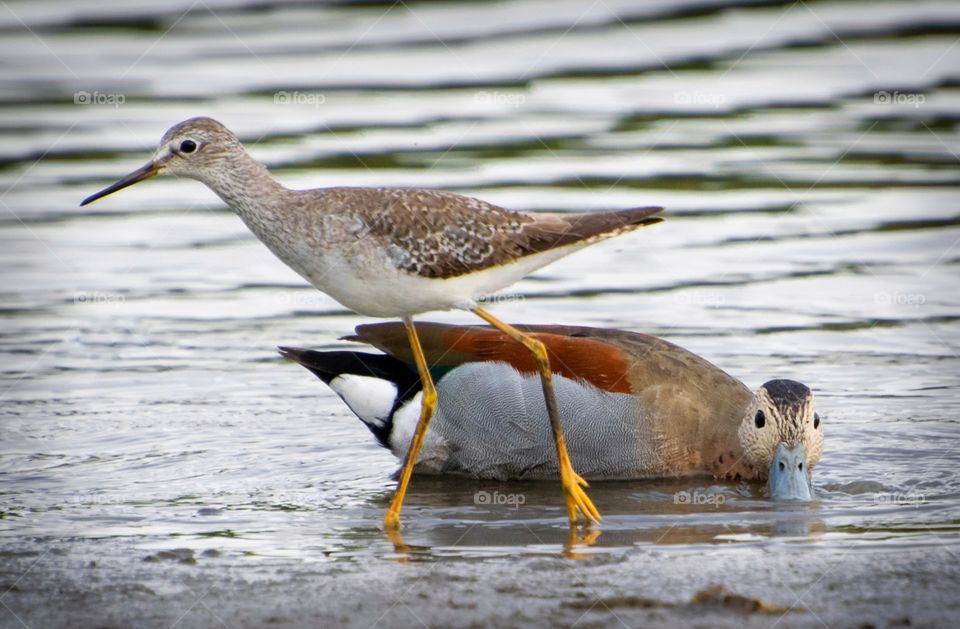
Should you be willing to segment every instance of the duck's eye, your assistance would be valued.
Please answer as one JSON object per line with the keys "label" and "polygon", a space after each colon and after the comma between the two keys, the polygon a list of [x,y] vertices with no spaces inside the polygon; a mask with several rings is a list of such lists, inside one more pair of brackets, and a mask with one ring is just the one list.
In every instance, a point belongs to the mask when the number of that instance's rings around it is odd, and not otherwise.
{"label": "duck's eye", "polygon": [[798,468],[801,471],[803,471],[803,462],[799,463]]}
{"label": "duck's eye", "polygon": [[757,428],[763,428],[765,425],[765,415],[762,410],[758,410],[755,416],[755,424]]}
{"label": "duck's eye", "polygon": [[197,148],[197,144],[192,140],[187,139],[181,142],[179,149],[182,153],[186,153],[189,154],[195,152]]}
{"label": "duck's eye", "polygon": [[820,419],[818,414],[816,412],[814,415],[814,420],[813,425],[816,430],[819,427],[820,423]]}
{"label": "duck's eye", "polygon": [[779,469],[780,471],[784,471],[785,469],[785,465],[783,461],[780,461],[779,464]]}

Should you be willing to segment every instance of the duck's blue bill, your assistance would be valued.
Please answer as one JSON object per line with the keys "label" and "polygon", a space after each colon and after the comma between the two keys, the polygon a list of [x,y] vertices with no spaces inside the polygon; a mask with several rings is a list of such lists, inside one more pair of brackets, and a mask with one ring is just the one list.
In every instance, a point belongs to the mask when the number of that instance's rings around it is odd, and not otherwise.
{"label": "duck's blue bill", "polygon": [[807,466],[805,446],[801,443],[791,448],[781,442],[777,447],[768,475],[768,487],[771,499],[782,500],[809,501],[813,499]]}

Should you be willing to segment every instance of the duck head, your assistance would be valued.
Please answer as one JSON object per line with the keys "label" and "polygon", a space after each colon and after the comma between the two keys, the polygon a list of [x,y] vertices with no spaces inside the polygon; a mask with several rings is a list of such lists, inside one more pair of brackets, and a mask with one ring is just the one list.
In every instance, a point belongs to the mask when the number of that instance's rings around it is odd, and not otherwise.
{"label": "duck head", "polygon": [[755,469],[765,472],[771,498],[775,500],[812,500],[811,486],[812,470],[821,458],[823,442],[823,429],[819,415],[815,412],[813,392],[807,387],[797,381],[778,379],[765,382],[753,396],[753,403],[747,410],[738,430],[738,435],[745,459]]}

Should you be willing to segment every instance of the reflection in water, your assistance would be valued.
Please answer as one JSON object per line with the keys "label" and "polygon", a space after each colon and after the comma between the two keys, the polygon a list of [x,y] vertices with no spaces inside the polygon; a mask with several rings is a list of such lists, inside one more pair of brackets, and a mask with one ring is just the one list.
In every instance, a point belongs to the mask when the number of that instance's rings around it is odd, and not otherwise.
{"label": "reflection in water", "polygon": [[773,535],[779,537],[807,537],[814,538],[823,535],[826,531],[826,525],[822,520],[816,519],[789,519],[785,520],[777,520],[774,527]]}
{"label": "reflection in water", "polygon": [[405,562],[412,558],[469,557],[511,555],[540,555],[561,556],[568,559],[585,559],[611,550],[645,544],[661,546],[697,546],[736,543],[759,543],[774,538],[808,538],[811,542],[820,539],[827,531],[826,522],[820,518],[808,514],[797,517],[776,518],[748,523],[690,524],[675,523],[624,528],[634,523],[620,519],[611,528],[601,525],[569,527],[564,541],[560,523],[510,521],[495,523],[455,523],[431,524],[417,523],[408,533],[416,543],[408,543],[403,532],[385,530],[384,534],[392,546],[389,558]]}
{"label": "reflection in water", "polygon": [[586,559],[592,557],[593,554],[582,552],[595,544],[601,533],[598,525],[592,523],[581,526],[570,526],[568,533],[568,537],[564,547],[563,557],[566,559]]}
{"label": "reflection in water", "polygon": [[[743,483],[716,490],[714,495],[726,498],[706,507],[676,503],[670,490],[702,492],[707,489],[691,484],[692,480],[592,483],[591,490],[606,507],[608,513],[601,524],[589,527],[567,527],[563,525],[563,508],[556,503],[556,488],[547,482],[491,483],[457,479],[414,476],[409,505],[416,515],[399,531],[384,531],[396,556],[405,560],[411,557],[491,556],[516,554],[559,555],[571,558],[584,558],[615,549],[643,545],[674,546],[727,544],[731,542],[757,543],[777,537],[807,537],[814,541],[827,531],[819,503],[775,503],[756,495],[762,493],[761,485]],[[522,508],[493,508],[488,505],[465,508],[477,491],[510,491],[525,496]],[[627,491],[633,491],[634,499],[624,500]]]}
{"label": "reflection in water", "polygon": [[[530,538],[535,539],[534,543],[527,542],[524,549],[520,546],[513,547],[504,545],[505,540],[499,534],[487,535],[492,532],[488,525],[475,525],[467,527],[460,525],[436,526],[431,528],[428,538],[434,542],[426,545],[408,545],[400,529],[384,528],[384,534],[393,547],[393,552],[388,554],[386,558],[405,563],[414,558],[469,556],[513,555],[519,552],[525,554],[558,554],[565,559],[588,559],[594,555],[586,551],[596,543],[602,532],[601,528],[594,524],[568,525],[566,538],[558,552],[556,544],[551,543],[539,535],[534,528],[523,525]],[[556,536],[556,528],[551,528],[547,535],[550,540]],[[482,527],[478,535],[470,535],[477,526]],[[466,539],[470,534],[469,546]]]}

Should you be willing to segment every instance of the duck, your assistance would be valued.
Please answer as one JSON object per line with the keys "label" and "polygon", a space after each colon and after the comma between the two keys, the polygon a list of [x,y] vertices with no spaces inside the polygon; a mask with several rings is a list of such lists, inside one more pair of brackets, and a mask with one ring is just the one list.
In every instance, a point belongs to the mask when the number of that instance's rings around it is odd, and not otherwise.
{"label": "duck", "polygon": [[[662,338],[624,330],[562,325],[513,325],[543,343],[548,351],[569,454],[578,472],[588,481],[646,479],[706,475],[718,479],[765,482],[771,500],[812,501],[812,474],[822,455],[824,430],[811,389],[798,381],[777,378],[766,381],[755,390],[698,355]],[[439,392],[439,406],[414,467],[414,474],[448,475],[505,481],[555,478],[559,469],[536,365],[530,354],[499,329],[486,326],[417,322],[422,348]],[[383,353],[347,350],[323,351],[283,346],[279,353],[306,368],[331,388],[367,427],[378,442],[403,462],[420,413],[422,392],[416,367],[402,324],[387,322],[358,326],[346,340],[367,344]]]}

